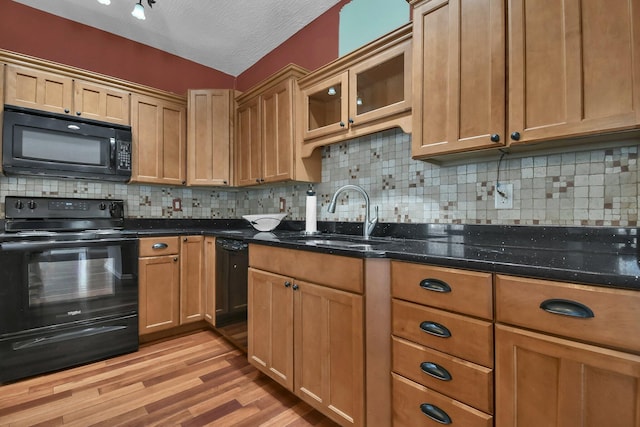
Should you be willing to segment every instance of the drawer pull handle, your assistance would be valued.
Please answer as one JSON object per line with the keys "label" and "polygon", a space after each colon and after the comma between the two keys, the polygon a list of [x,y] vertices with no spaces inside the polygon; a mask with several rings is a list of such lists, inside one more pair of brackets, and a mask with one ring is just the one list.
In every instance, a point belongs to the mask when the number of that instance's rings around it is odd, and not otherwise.
{"label": "drawer pull handle", "polygon": [[445,411],[437,407],[437,406],[425,403],[420,404],[420,410],[428,417],[434,421],[441,424],[448,425],[452,423],[451,419]]}
{"label": "drawer pull handle", "polygon": [[420,329],[425,332],[432,335],[443,338],[447,338],[451,337],[451,332],[444,326],[438,323],[434,322],[427,321],[423,321],[420,325]]}
{"label": "drawer pull handle", "polygon": [[451,292],[451,287],[445,282],[438,279],[430,278],[426,278],[428,279],[423,279],[420,283],[420,288],[427,290],[442,293],[447,293]]}
{"label": "drawer pull handle", "polygon": [[152,249],[157,250],[164,249],[168,248],[168,244],[164,243],[156,243],[152,245]]}
{"label": "drawer pull handle", "polygon": [[545,311],[554,314],[580,318],[591,318],[595,317],[593,311],[585,305],[574,301],[562,299],[549,299],[544,301],[540,304],[540,308]]}
{"label": "drawer pull handle", "polygon": [[450,373],[443,367],[437,364],[430,362],[422,362],[420,365],[421,370],[425,373],[437,379],[444,381],[451,381],[452,377]]}

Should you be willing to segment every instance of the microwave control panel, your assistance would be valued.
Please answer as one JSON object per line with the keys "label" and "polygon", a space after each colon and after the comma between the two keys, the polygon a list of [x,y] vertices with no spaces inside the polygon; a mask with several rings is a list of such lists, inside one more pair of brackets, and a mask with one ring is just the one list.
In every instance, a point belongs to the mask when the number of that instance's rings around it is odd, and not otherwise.
{"label": "microwave control panel", "polygon": [[117,153],[117,169],[122,170],[131,170],[131,141],[124,141],[120,140],[118,144]]}

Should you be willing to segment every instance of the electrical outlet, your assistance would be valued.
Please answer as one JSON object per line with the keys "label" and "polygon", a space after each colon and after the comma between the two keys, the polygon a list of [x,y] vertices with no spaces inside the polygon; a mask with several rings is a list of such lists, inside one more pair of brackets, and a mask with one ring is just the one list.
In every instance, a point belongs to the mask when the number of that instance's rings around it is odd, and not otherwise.
{"label": "electrical outlet", "polygon": [[280,197],[279,200],[279,212],[281,212],[281,213],[286,211],[286,199],[282,197]]}
{"label": "electrical outlet", "polygon": [[182,203],[180,198],[172,199],[173,211],[182,211]]}
{"label": "electrical outlet", "polygon": [[513,184],[509,183],[500,183],[495,189],[494,193],[495,197],[495,209],[513,209]]}

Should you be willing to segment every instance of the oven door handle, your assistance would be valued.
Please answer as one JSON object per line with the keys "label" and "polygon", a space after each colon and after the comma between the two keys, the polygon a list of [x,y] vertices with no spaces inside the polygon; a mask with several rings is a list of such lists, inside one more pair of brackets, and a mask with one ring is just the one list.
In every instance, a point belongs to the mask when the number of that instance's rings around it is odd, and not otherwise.
{"label": "oven door handle", "polygon": [[52,240],[46,241],[8,242],[0,243],[0,250],[5,251],[20,251],[24,252],[41,251],[49,249],[59,249],[81,247],[91,247],[113,245],[120,244],[125,241],[133,240],[135,239],[123,238],[106,238],[102,239],[80,240],[58,241]]}
{"label": "oven door handle", "polygon": [[16,342],[11,346],[13,350],[19,350],[57,343],[79,338],[84,337],[108,333],[124,329],[128,326],[102,326],[100,327],[91,327],[76,331],[57,334],[49,336],[42,336],[27,340]]}

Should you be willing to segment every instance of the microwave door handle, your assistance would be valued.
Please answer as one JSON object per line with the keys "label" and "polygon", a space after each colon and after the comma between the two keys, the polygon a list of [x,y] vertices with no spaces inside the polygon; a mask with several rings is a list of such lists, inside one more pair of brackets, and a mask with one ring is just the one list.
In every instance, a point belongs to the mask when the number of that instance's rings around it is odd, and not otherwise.
{"label": "microwave door handle", "polygon": [[110,138],[110,149],[111,147],[110,154],[110,166],[112,169],[116,169],[116,141],[114,137]]}

